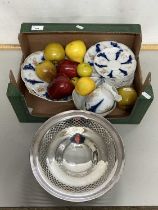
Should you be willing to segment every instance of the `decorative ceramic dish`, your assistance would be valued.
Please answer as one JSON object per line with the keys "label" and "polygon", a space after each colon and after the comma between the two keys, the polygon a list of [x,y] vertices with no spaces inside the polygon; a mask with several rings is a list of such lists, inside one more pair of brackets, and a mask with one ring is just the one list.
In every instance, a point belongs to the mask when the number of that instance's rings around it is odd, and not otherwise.
{"label": "decorative ceramic dish", "polygon": [[99,42],[92,46],[88,49],[85,55],[84,60],[85,63],[89,63],[93,68],[93,72],[92,76],[96,77],[97,75],[97,73],[94,67],[94,59],[97,53],[98,53],[104,49],[109,48],[118,47],[118,48],[123,50],[126,51],[131,54],[133,59],[135,58],[135,56],[131,49],[127,46],[121,43],[119,43],[115,41],[101,41],[103,42]]}
{"label": "decorative ceramic dish", "polygon": [[36,75],[35,70],[36,65],[44,61],[43,51],[38,51],[29,55],[25,60],[21,67],[21,77],[25,84],[25,85],[31,94],[36,95],[36,96],[49,101],[58,102],[64,102],[72,100],[72,98],[71,96],[63,98],[59,100],[53,100],[49,99],[49,97],[47,91],[48,83],[42,80]]}
{"label": "decorative ceramic dish", "polygon": [[74,90],[72,94],[73,101],[77,109],[82,110],[90,111],[105,117],[105,116],[109,114],[115,109],[116,105],[116,101],[120,101],[122,99],[120,95],[118,95],[117,90],[112,86],[107,83],[104,82],[96,88],[93,92],[86,96],[81,96]]}
{"label": "decorative ceramic dish", "polygon": [[113,83],[114,86],[116,87],[120,86],[117,84],[124,81],[132,80],[133,77],[134,79],[134,75],[136,67],[136,62],[135,58],[133,58],[132,54],[126,51],[116,47],[112,47],[114,48],[107,48],[98,53],[97,54],[94,59],[94,67],[98,73],[99,74],[104,77],[110,80],[112,79]]}

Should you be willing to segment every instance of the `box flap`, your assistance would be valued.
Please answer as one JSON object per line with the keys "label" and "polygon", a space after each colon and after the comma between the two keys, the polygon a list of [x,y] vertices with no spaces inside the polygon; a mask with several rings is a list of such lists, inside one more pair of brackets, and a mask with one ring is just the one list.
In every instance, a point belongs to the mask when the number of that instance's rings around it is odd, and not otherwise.
{"label": "box flap", "polygon": [[52,32],[77,32],[81,31],[86,32],[101,32],[106,33],[124,33],[137,34],[141,34],[141,26],[138,24],[94,24],[88,23],[90,24],[76,23],[22,23],[21,26],[20,33],[34,33],[41,32],[39,33]]}
{"label": "box flap", "polygon": [[17,83],[12,71],[13,70],[10,70],[9,75],[10,82],[17,87]]}
{"label": "box flap", "polygon": [[144,82],[142,90],[143,90],[148,86],[151,84],[151,72],[149,72]]}
{"label": "box flap", "polygon": [[30,53],[38,50],[42,50],[49,42],[55,41],[59,42],[65,46],[69,42],[75,39],[81,39],[86,42],[87,48],[94,44],[98,41],[104,41],[108,40],[121,42],[125,44],[131,48],[137,57],[138,57],[141,45],[141,26],[138,24],[86,24],[78,23],[80,24],[50,23],[23,23],[20,30],[19,41],[23,52],[26,56]]}

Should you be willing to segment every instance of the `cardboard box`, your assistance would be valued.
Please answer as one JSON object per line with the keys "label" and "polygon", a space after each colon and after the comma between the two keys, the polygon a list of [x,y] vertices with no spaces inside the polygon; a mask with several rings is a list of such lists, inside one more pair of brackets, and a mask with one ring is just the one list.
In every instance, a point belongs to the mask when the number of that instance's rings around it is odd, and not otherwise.
{"label": "cardboard box", "polygon": [[[139,60],[139,55],[141,44],[141,29],[140,25],[136,24],[56,24],[50,23],[46,24],[40,23],[41,24],[33,23],[23,23],[21,26],[21,30],[19,36],[19,40],[23,54],[21,64],[27,56],[33,52],[40,50],[43,50],[46,45],[51,42],[60,42],[64,46],[68,43],[73,40],[79,39],[83,40],[86,44],[87,48],[96,43],[96,42],[110,40],[120,42],[128,46],[135,54],[137,61],[137,65],[134,82],[134,86],[139,96],[133,108],[130,112],[124,111],[117,108],[111,113],[106,118],[113,123],[122,124],[139,124],[151,103],[154,97],[152,87],[150,83],[151,79],[151,74],[149,73],[144,83],[142,82],[142,78],[140,65]],[[73,101],[65,102],[50,102],[42,99],[30,94],[26,88],[21,78],[20,73],[16,81],[12,72],[10,72],[10,83],[8,84],[7,95],[20,122],[43,122],[52,116],[63,111],[75,109]]]}

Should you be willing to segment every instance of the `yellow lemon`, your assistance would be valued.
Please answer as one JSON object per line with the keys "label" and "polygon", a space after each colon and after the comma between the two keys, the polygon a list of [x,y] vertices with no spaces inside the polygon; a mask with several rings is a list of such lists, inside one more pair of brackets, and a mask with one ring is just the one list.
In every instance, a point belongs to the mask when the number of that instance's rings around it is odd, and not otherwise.
{"label": "yellow lemon", "polygon": [[81,40],[76,40],[74,41],[73,41],[67,44],[65,49],[66,55],[67,57],[73,61],[79,62],[79,63],[83,62],[83,59],[86,52],[86,47],[85,43]]}
{"label": "yellow lemon", "polygon": [[48,83],[52,81],[56,75],[56,68],[54,64],[50,61],[45,61],[39,64],[35,67],[35,71],[38,77],[42,80]]}
{"label": "yellow lemon", "polygon": [[44,52],[44,57],[46,60],[55,61],[59,61],[64,59],[65,57],[65,52],[63,46],[59,43],[53,42],[55,43],[50,43],[45,47]]}
{"label": "yellow lemon", "polygon": [[95,82],[89,77],[83,77],[79,79],[75,87],[76,92],[80,95],[83,96],[85,96],[91,93],[96,87]]}

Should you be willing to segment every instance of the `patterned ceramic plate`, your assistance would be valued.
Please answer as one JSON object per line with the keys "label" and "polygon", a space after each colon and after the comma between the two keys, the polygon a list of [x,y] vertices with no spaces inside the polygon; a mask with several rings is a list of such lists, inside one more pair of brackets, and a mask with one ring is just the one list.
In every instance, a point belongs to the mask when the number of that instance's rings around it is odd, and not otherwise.
{"label": "patterned ceramic plate", "polygon": [[[43,61],[44,61],[43,51],[37,51],[28,56],[25,60],[21,67],[21,77],[30,93],[46,100],[51,101],[48,96],[47,89],[48,83],[42,80],[36,75],[35,70],[35,66]],[[63,98],[59,100],[52,100],[55,101],[61,101],[65,102],[73,99],[72,98],[70,95],[69,97]]]}
{"label": "patterned ceramic plate", "polygon": [[134,74],[132,75],[131,75],[123,79],[111,78],[106,78],[101,76],[99,77],[90,77],[95,81],[97,88],[100,84],[104,83],[114,86],[116,88],[122,87],[125,86],[131,86],[133,82],[134,78]]}
{"label": "patterned ceramic plate", "polygon": [[[136,68],[136,61],[132,54],[125,50],[115,47],[111,48],[107,48],[103,50],[96,55],[94,59],[94,66],[97,72],[102,76],[111,80],[116,80],[121,82],[122,81],[126,81],[130,80],[134,77],[134,73]],[[116,84],[113,85],[117,86]]]}
{"label": "patterned ceramic plate", "polygon": [[85,55],[84,60],[85,63],[89,63],[93,68],[93,72],[92,76],[96,77],[98,73],[96,71],[94,67],[94,58],[96,55],[98,53],[104,49],[109,48],[118,47],[118,48],[128,52],[128,54],[129,52],[134,60],[135,56],[134,54],[129,47],[121,43],[119,43],[115,41],[101,41],[103,42],[99,42],[92,46],[88,49]]}

